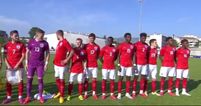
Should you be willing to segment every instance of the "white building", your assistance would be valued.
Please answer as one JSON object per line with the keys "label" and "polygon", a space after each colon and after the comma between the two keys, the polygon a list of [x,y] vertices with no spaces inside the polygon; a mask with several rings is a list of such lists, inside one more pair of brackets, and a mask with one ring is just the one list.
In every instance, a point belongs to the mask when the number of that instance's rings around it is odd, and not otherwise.
{"label": "white building", "polygon": [[[68,40],[70,44],[75,44],[76,39],[78,38],[82,38],[84,44],[86,44],[88,41],[88,36],[83,34],[77,33],[64,32],[64,37]],[[57,38],[56,33],[52,33],[54,34],[46,34],[44,37],[49,44],[49,46],[51,50],[55,50],[58,43],[58,42]],[[100,38],[97,37],[95,41],[101,48],[105,45],[106,41],[104,40],[106,39]]]}
{"label": "white building", "polygon": [[160,48],[163,47],[166,43],[166,36],[165,36],[162,34],[152,34],[148,36],[146,42],[147,43],[149,44],[149,41],[152,39],[156,39],[158,44],[159,49]]}

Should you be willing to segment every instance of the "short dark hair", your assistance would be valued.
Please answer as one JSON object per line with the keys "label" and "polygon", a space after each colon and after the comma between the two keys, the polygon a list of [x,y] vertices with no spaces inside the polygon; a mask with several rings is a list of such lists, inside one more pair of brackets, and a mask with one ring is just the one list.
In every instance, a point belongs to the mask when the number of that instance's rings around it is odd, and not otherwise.
{"label": "short dark hair", "polygon": [[140,38],[143,37],[147,37],[147,33],[140,33]]}
{"label": "short dark hair", "polygon": [[110,39],[114,40],[115,39],[111,36],[109,36],[108,39]]}
{"label": "short dark hair", "polygon": [[58,33],[63,36],[64,34],[63,30],[57,30],[57,34]]}
{"label": "short dark hair", "polygon": [[166,42],[170,40],[170,39],[174,39],[171,37],[167,37],[166,40]]}
{"label": "short dark hair", "polygon": [[75,39],[81,41],[82,44],[83,40],[80,38]]}
{"label": "short dark hair", "polygon": [[13,35],[14,33],[18,34],[18,31],[16,30],[12,30],[11,32],[10,30],[10,35]]}
{"label": "short dark hair", "polygon": [[183,39],[182,41],[181,39],[181,43],[188,42],[188,40],[187,39]]}
{"label": "short dark hair", "polygon": [[39,28],[38,29],[37,27],[36,32],[41,33],[43,33],[44,35],[45,31]]}
{"label": "short dark hair", "polygon": [[152,43],[156,41],[156,39],[151,39],[149,42],[150,46],[151,44]]}
{"label": "short dark hair", "polygon": [[125,39],[127,36],[131,36],[131,33],[125,33],[124,36]]}
{"label": "short dark hair", "polygon": [[92,37],[96,38],[96,35],[94,33],[90,33],[88,36],[88,37]]}

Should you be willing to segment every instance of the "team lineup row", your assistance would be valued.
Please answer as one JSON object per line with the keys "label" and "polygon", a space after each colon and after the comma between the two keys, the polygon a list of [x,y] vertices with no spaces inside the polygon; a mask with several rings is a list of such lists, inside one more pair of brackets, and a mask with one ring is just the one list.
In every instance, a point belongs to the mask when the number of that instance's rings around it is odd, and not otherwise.
{"label": "team lineup row", "polygon": [[[84,100],[88,98],[88,94],[89,78],[92,82],[92,95],[95,100],[99,99],[96,92],[97,86],[98,60],[100,60],[102,64],[102,83],[101,87],[102,91],[102,99],[106,99],[106,83],[109,78],[110,82],[110,97],[112,100],[121,99],[122,85],[125,76],[126,82],[126,92],[125,96],[130,99],[135,99],[137,95],[136,89],[138,84],[138,79],[140,79],[139,84],[140,88],[139,95],[145,98],[148,97],[147,88],[148,90],[148,80],[151,79],[152,94],[158,96],[164,96],[164,87],[166,78],[168,78],[168,86],[167,91],[170,96],[180,96],[179,89],[180,82],[182,79],[182,95],[191,96],[187,91],[187,80],[189,71],[188,66],[188,60],[190,56],[190,51],[188,48],[188,40],[184,39],[181,42],[182,46],[176,49],[173,45],[173,38],[169,37],[166,40],[166,45],[161,48],[159,57],[158,55],[157,44],[156,39],[150,39],[149,45],[145,43],[147,35],[146,33],[141,33],[139,42],[131,43],[131,34],[126,32],[124,36],[125,40],[116,47],[113,44],[113,37],[107,37],[107,44],[101,49],[95,42],[96,35],[93,33],[89,34],[89,43],[84,45],[81,38],[76,38],[76,46],[72,47],[64,37],[64,34],[62,30],[57,30],[56,35],[59,41],[57,46],[53,64],[54,62],[55,79],[58,90],[58,93],[52,98],[59,98],[59,103],[64,103],[64,96],[65,86],[64,75],[67,65],[70,67],[68,71],[70,74],[68,84],[68,92],[67,101],[71,100],[71,95],[73,88],[73,82],[77,79],[78,85],[79,100]],[[44,103],[43,90],[44,83],[43,78],[48,65],[50,56],[48,43],[43,39],[45,32],[41,29],[37,29],[35,37],[30,40],[27,47],[19,41],[19,36],[18,31],[14,30],[10,32],[11,41],[7,42],[4,46],[4,51],[6,67],[6,98],[3,102],[3,104],[7,104],[11,102],[12,89],[12,85],[18,84],[18,100],[20,104],[28,104],[31,100],[31,94],[33,77],[36,71],[38,81],[39,99],[40,103]],[[157,57],[160,58],[162,65],[159,73],[160,79],[160,93],[156,92],[157,61]],[[27,71],[27,76],[26,91],[27,97],[24,99],[22,98],[24,85],[23,82],[23,75],[24,67],[23,62],[25,59],[25,68]],[[118,78],[118,96],[114,95],[116,71]],[[176,77],[176,81],[175,86],[176,90],[176,94],[172,92],[174,77]],[[134,76],[132,82],[132,93],[131,90],[131,77]],[[115,62],[117,62],[117,67],[115,67]]]}

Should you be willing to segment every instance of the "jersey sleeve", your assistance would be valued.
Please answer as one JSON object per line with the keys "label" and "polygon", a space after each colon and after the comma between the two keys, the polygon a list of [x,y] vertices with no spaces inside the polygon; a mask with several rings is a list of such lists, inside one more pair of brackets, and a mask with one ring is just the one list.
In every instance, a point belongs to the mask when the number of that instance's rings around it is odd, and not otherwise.
{"label": "jersey sleeve", "polygon": [[45,51],[49,52],[49,44],[50,43],[46,42]]}
{"label": "jersey sleeve", "polygon": [[120,46],[119,44],[117,48],[118,54],[121,54],[121,50],[122,48],[121,43]]}
{"label": "jersey sleeve", "polygon": [[65,48],[69,51],[73,50],[72,49],[72,47],[68,41],[66,41],[65,44]]}
{"label": "jersey sleeve", "polygon": [[100,52],[100,53],[99,57],[102,58],[104,54],[104,48],[102,48]]}
{"label": "jersey sleeve", "polygon": [[31,39],[28,43],[27,49],[28,48],[30,51],[32,49],[31,44],[32,44],[32,40]]}
{"label": "jersey sleeve", "polygon": [[164,56],[165,51],[165,47],[163,47],[160,51],[160,56]]}
{"label": "jersey sleeve", "polygon": [[98,46],[97,55],[98,57],[100,54],[100,46]]}
{"label": "jersey sleeve", "polygon": [[22,53],[26,54],[24,53],[26,53],[26,49],[25,44],[22,43]]}
{"label": "jersey sleeve", "polygon": [[5,46],[3,47],[4,49],[4,54],[7,54],[7,46],[9,44],[5,44],[7,45],[3,45]]}

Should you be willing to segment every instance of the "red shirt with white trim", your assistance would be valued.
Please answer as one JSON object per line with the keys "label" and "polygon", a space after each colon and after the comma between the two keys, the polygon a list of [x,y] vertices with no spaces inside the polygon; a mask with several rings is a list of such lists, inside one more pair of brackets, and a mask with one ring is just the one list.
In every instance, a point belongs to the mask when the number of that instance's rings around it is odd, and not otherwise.
{"label": "red shirt with white trim", "polygon": [[148,44],[147,43],[143,43],[139,41],[134,44],[135,56],[136,64],[141,65],[146,65],[148,61]]}
{"label": "red shirt with white trim", "polygon": [[109,46],[107,45],[105,46],[101,49],[100,56],[101,57],[103,58],[103,67],[102,65],[103,69],[115,69],[115,61],[117,58],[118,53],[116,48],[114,47],[116,46]]}
{"label": "red shirt with white trim", "polygon": [[100,51],[100,47],[95,43],[89,43],[87,44],[86,44],[84,48],[85,48],[87,57],[87,67],[91,67],[95,68],[98,67],[98,63],[97,63],[99,56]]}
{"label": "red shirt with white trim", "polygon": [[120,65],[126,67],[132,67],[133,65],[133,61],[134,51],[134,47],[132,43],[122,42],[124,43],[119,44],[118,49],[120,57]]}
{"label": "red shirt with white trim", "polygon": [[64,65],[61,64],[61,61],[66,59],[67,53],[68,52],[72,50],[72,48],[68,41],[66,39],[62,39],[64,40],[59,41],[56,48],[56,53],[54,58],[54,62],[53,62],[55,65],[63,67],[67,65],[66,64]]}
{"label": "red shirt with white trim", "polygon": [[157,59],[158,53],[157,48],[151,48],[150,46],[149,51],[149,62],[148,63],[152,65],[156,65],[157,63]]}
{"label": "red shirt with white trim", "polygon": [[[24,44],[20,42],[18,42],[12,43],[11,41],[7,43],[4,47],[5,54],[8,56],[6,57],[8,64],[12,67],[10,68],[14,68],[17,63],[19,62],[22,57],[23,56],[21,55],[26,53],[26,48]],[[22,63],[18,66],[21,68],[23,68],[23,63]]]}
{"label": "red shirt with white trim", "polygon": [[176,48],[168,45],[167,45],[163,47],[162,48],[160,51],[160,56],[162,56],[163,57],[162,66],[167,67],[175,67],[175,54]]}
{"label": "red shirt with white trim", "polygon": [[177,65],[177,69],[188,69],[189,68],[188,61],[188,60],[190,56],[190,50],[189,49],[185,49],[181,47],[182,48],[180,48],[176,51]]}

